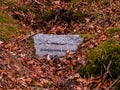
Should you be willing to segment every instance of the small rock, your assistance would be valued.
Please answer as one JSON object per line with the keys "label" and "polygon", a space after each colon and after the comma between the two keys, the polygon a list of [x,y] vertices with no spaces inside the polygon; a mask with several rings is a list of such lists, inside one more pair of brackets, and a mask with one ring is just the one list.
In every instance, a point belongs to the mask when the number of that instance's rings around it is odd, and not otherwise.
{"label": "small rock", "polygon": [[119,35],[115,35],[114,38],[118,39],[119,37]]}
{"label": "small rock", "polygon": [[0,41],[0,44],[5,43],[2,41]]}

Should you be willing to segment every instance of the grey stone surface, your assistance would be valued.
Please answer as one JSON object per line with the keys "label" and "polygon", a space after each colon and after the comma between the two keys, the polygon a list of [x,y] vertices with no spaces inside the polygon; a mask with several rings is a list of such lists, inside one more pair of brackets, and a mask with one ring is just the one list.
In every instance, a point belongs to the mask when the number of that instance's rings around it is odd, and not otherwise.
{"label": "grey stone surface", "polygon": [[49,57],[59,57],[64,56],[67,50],[68,50],[72,53],[74,53],[76,50],[78,45],[81,44],[81,43],[83,40],[84,39],[79,37],[81,36],[77,35],[60,35],[44,34],[37,34],[33,36],[35,49],[36,49],[36,54],[43,58],[44,56],[48,54],[49,55],[51,56]]}

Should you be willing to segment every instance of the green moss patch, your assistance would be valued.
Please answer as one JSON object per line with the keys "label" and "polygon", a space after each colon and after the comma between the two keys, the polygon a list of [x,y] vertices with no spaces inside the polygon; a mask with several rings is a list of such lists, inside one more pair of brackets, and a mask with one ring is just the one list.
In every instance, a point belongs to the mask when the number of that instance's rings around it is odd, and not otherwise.
{"label": "green moss patch", "polygon": [[81,37],[86,38],[86,37],[89,38],[94,37],[96,35],[87,33],[85,34],[80,34]]}
{"label": "green moss patch", "polygon": [[104,74],[106,70],[105,71],[104,65],[107,67],[110,61],[112,61],[112,64],[110,65],[110,69],[109,69],[113,78],[117,78],[120,74],[120,43],[116,41],[112,40],[110,40],[103,42],[103,43],[94,49],[88,54],[87,58],[89,62],[89,64],[81,68],[80,71],[81,76],[84,77],[96,76],[102,74]]}
{"label": "green moss patch", "polygon": [[9,40],[18,36],[22,33],[27,33],[29,32],[23,29],[12,19],[6,14],[8,13],[3,10],[2,9],[0,6],[1,11],[0,9],[0,40]]}
{"label": "green moss patch", "polygon": [[105,0],[84,0],[89,3],[94,2],[98,2],[103,1]]}
{"label": "green moss patch", "polygon": [[89,17],[91,15],[87,12],[82,12],[76,11],[78,12],[74,12],[72,16],[74,21],[80,22],[78,21],[84,22],[86,17]]}
{"label": "green moss patch", "polygon": [[[56,11],[54,10],[48,10],[40,16],[41,18],[42,19],[46,21],[49,21],[55,18],[56,14]],[[38,14],[39,14],[39,13],[38,12]]]}
{"label": "green moss patch", "polygon": [[0,2],[3,2],[5,0],[0,0]]}
{"label": "green moss patch", "polygon": [[119,35],[120,38],[120,27],[112,27],[108,29],[105,31],[106,34],[112,37],[116,35]]}

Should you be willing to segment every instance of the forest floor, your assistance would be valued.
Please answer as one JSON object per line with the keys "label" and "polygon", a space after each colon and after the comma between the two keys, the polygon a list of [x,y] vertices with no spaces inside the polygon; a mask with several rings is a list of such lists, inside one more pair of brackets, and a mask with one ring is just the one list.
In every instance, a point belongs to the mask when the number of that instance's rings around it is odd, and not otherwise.
{"label": "forest floor", "polygon": [[[109,90],[112,86],[115,80],[110,80],[106,78],[104,82],[102,82],[102,74],[95,77],[85,78],[81,78],[79,70],[80,68],[88,63],[86,58],[90,51],[99,45],[103,42],[112,38],[106,33],[107,29],[112,27],[116,28],[120,27],[120,0],[93,0],[91,3],[91,0],[54,0],[56,1],[48,0],[43,0],[45,1],[37,0],[0,0],[0,58],[0,90],[58,90]],[[67,53],[63,58],[54,59],[47,57],[43,59],[35,55],[35,51],[33,45],[33,41],[30,36],[36,33],[53,34],[77,34],[84,38],[83,43],[79,47],[75,54],[71,54]],[[113,38],[120,41],[120,36],[118,36],[118,33],[115,33]]]}

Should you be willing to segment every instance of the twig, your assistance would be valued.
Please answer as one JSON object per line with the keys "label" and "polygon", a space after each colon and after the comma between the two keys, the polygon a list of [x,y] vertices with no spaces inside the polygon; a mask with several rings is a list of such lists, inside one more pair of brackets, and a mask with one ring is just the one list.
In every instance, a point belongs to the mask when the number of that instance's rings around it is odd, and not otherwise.
{"label": "twig", "polygon": [[100,83],[96,86],[98,87],[94,90],[100,90],[100,85],[101,87],[102,83]]}
{"label": "twig", "polygon": [[115,83],[116,85],[120,78],[120,75],[112,84],[112,85],[108,87],[108,90],[111,90],[115,85]]}
{"label": "twig", "polygon": [[110,73],[109,69],[112,62],[111,59],[106,69],[104,64],[104,69],[105,67],[106,71],[104,74],[102,82],[103,81],[104,83],[105,78],[106,78],[108,73]]}
{"label": "twig", "polygon": [[59,12],[55,17],[55,21],[56,23],[57,19],[60,14]]}
{"label": "twig", "polygon": [[[113,78],[109,70],[108,73],[110,76],[113,81]],[[105,65],[103,65],[105,69],[106,70],[107,70]]]}
{"label": "twig", "polygon": [[112,80],[113,80],[113,78],[110,72],[111,71],[108,72]]}
{"label": "twig", "polygon": [[26,40],[39,33],[33,33],[35,34],[28,35],[22,39],[17,42],[20,42],[25,41]]}
{"label": "twig", "polygon": [[34,4],[37,3],[35,4],[40,4],[40,2],[36,0],[32,0],[32,3]]}

